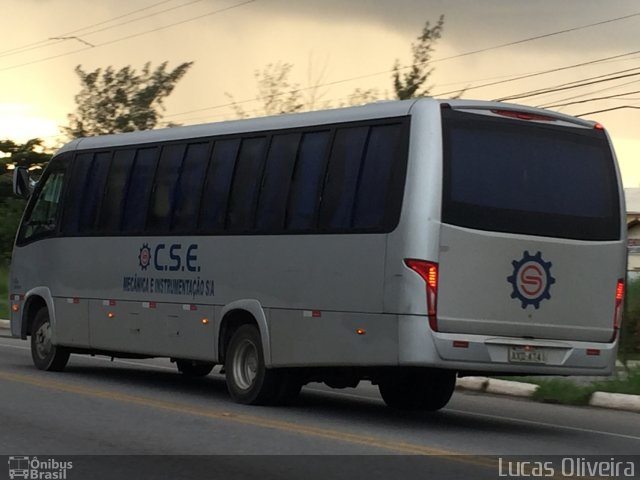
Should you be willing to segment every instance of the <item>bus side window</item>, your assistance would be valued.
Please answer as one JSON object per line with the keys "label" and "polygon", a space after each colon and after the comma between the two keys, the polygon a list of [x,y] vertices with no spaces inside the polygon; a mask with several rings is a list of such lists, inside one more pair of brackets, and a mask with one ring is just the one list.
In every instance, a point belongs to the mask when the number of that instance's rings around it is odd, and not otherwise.
{"label": "bus side window", "polygon": [[99,223],[99,229],[102,233],[109,234],[115,234],[119,233],[121,220],[123,201],[127,186],[129,173],[135,157],[135,150],[131,149],[129,150],[117,150],[114,155],[108,174],[102,202]]}
{"label": "bus side window", "polygon": [[243,139],[240,149],[233,179],[227,212],[227,221],[226,226],[229,231],[248,231],[253,230],[255,209],[257,202],[264,164],[265,151],[267,144],[267,137],[258,137]]}
{"label": "bus side window", "polygon": [[170,229],[171,214],[175,204],[175,198],[177,187],[186,147],[184,144],[165,145],[161,153],[155,178],[150,205],[147,227],[151,233],[165,233]]}
{"label": "bus side window", "polygon": [[353,226],[357,228],[376,229],[383,229],[387,210],[394,210],[394,204],[389,197],[393,194],[392,184],[394,168],[400,168],[394,163],[404,150],[402,146],[402,124],[372,126],[360,176],[360,180],[355,202],[353,220]]}
{"label": "bus side window", "polygon": [[207,170],[208,158],[210,147],[210,143],[197,143],[188,146],[181,173],[175,195],[175,206],[173,214],[173,221],[172,230],[180,232],[192,232],[196,227],[198,212],[205,176]]}
{"label": "bus side window", "polygon": [[40,182],[43,182],[42,186],[36,194],[33,205],[23,222],[20,231],[19,238],[19,242],[24,242],[53,235],[57,229],[61,199],[65,174],[63,171],[53,171],[45,176]]}
{"label": "bus side window", "polygon": [[96,216],[102,195],[111,156],[110,152],[101,152],[96,154],[90,153],[79,154],[75,159],[65,200],[65,209],[62,227],[63,235],[91,232],[96,224]]}
{"label": "bus side window", "polygon": [[261,233],[268,233],[282,230],[284,226],[288,195],[301,136],[299,133],[293,133],[273,136],[266,162],[256,217],[256,230]]}
{"label": "bus side window", "polygon": [[316,228],[317,209],[326,168],[328,147],[331,137],[331,131],[304,133],[294,172],[288,202],[286,226],[286,230],[309,230]]}
{"label": "bus side window", "polygon": [[240,143],[240,139],[233,139],[229,140],[220,140],[215,142],[210,165],[206,179],[200,212],[200,228],[209,232],[219,232],[224,229],[226,213],[230,189]]}
{"label": "bus side window", "polygon": [[158,152],[158,148],[144,148],[137,151],[135,162],[133,166],[129,180],[125,197],[122,221],[122,230],[127,233],[142,232],[144,228],[150,194],[157,161]]}
{"label": "bus side window", "polygon": [[69,175],[69,179],[66,196],[64,213],[62,221],[62,230],[65,235],[73,235],[79,232],[79,225],[80,211],[82,204],[82,197],[85,191],[85,187],[87,180],[93,161],[94,153],[81,153],[76,155]]}
{"label": "bus side window", "polygon": [[321,230],[344,230],[351,228],[353,209],[360,173],[364,149],[367,141],[369,127],[339,128],[334,141],[328,167],[319,215],[319,226]]}

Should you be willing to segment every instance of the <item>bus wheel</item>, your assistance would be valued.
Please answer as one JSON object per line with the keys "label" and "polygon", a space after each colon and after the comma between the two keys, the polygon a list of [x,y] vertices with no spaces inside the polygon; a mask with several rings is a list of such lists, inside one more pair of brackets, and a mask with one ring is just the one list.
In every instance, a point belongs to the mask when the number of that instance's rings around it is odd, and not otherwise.
{"label": "bus wheel", "polygon": [[379,384],[379,391],[384,401],[389,407],[402,410],[418,410],[435,411],[444,407],[450,399],[454,391],[456,380],[456,373],[452,371],[435,369],[418,369],[399,370],[396,375],[381,380]]}
{"label": "bus wheel", "polygon": [[48,310],[42,307],[37,313],[34,320],[31,337],[31,351],[33,362],[38,369],[49,371],[62,371],[65,367],[69,359],[70,353],[66,348],[52,344],[52,330]]}
{"label": "bus wheel", "polygon": [[278,370],[266,369],[264,361],[264,356],[260,334],[256,325],[241,325],[231,338],[227,349],[225,361],[226,382],[229,393],[233,400],[239,403],[246,404],[264,405],[278,403],[283,397],[287,396],[282,388],[282,376]]}
{"label": "bus wheel", "polygon": [[203,377],[208,375],[212,371],[215,366],[215,363],[205,362],[201,362],[189,360],[183,360],[179,359],[175,361],[179,372],[188,377]]}

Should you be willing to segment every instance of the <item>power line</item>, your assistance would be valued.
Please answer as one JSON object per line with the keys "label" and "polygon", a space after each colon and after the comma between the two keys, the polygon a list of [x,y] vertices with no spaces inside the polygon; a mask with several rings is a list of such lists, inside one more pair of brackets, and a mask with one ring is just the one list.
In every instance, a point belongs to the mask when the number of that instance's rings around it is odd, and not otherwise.
{"label": "power line", "polygon": [[557,104],[549,105],[544,108],[554,108],[574,105],[579,104],[587,103],[604,100],[636,94],[640,93],[640,90],[630,92],[622,93],[606,96],[598,97],[587,99]]}
{"label": "power line", "polygon": [[[529,74],[522,75],[515,78],[483,85],[484,86],[499,84],[551,73],[562,71],[611,60],[633,55],[640,54],[640,50],[584,62]],[[165,117],[172,117],[190,114],[210,110],[214,110],[233,106],[233,104],[244,104],[260,100],[252,97],[252,99],[246,99],[232,103],[226,103],[203,107],[167,115]],[[287,95],[299,91],[307,90],[312,88],[332,86],[348,82],[353,80],[353,78],[348,78],[309,87],[300,88],[293,90],[279,93],[278,95]],[[436,97],[444,96],[448,94],[458,93],[461,90],[453,90],[455,91],[432,95]],[[358,79],[366,76],[356,77]],[[481,87],[472,87],[476,89]],[[375,75],[373,74],[367,76]]]}
{"label": "power line", "polygon": [[[583,83],[572,82],[544,89],[540,89],[522,93],[499,98],[494,100],[499,102],[508,101],[525,98],[551,93],[573,89],[591,85],[598,84],[621,79],[624,78],[639,76],[640,72],[630,73],[597,80],[581,81]],[[630,70],[639,70],[637,68]]]}
{"label": "power line", "polygon": [[[498,85],[504,84],[520,80],[568,70],[601,63],[634,55],[640,54],[640,50],[634,51],[593,60],[570,65],[518,76],[510,79],[498,81],[470,87],[463,89],[466,91]],[[445,96],[457,93],[461,90],[455,90],[436,94],[433,96]]]}
{"label": "power line", "polygon": [[594,90],[584,93],[567,97],[561,99],[557,99],[552,102],[545,104],[536,105],[536,107],[541,108],[548,108],[552,103],[557,102],[563,102],[585,97],[588,96],[601,93],[607,91],[618,89],[622,87],[638,83],[640,80],[631,80],[633,81],[621,83],[616,85]]}
{"label": "power line", "polygon": [[0,72],[2,72],[35,64],[50,60],[67,56],[93,48],[103,47],[109,45],[133,38],[139,37],[147,34],[152,33],[172,27],[199,20],[203,18],[226,12],[258,1],[259,0],[246,0],[246,1],[227,7],[219,9],[203,14],[183,20],[152,29],[118,38],[112,40],[97,44],[93,47],[87,47],[76,50],[38,59],[32,61],[14,65],[8,67],[0,68]]}
{"label": "power line", "polygon": [[[103,21],[84,27],[58,35],[58,37],[68,37],[88,29],[109,23],[111,22],[158,6],[172,1],[174,0],[164,0],[153,4]],[[0,52],[0,58],[36,49],[54,45],[61,42],[50,43],[51,40],[57,40],[54,38],[49,38],[49,39],[27,44],[20,47],[16,47],[6,50]]]}
{"label": "power line", "polygon": [[595,114],[624,109],[636,109],[640,110],[640,106],[637,106],[625,105],[623,106],[613,107],[611,108],[600,110],[583,113],[578,115],[573,115],[576,117],[582,117]]}

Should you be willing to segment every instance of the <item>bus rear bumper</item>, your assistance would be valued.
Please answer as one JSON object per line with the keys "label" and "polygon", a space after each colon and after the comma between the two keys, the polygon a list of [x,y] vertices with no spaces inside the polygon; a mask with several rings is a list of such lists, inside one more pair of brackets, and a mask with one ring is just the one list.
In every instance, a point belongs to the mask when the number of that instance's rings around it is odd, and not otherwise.
{"label": "bus rear bumper", "polygon": [[401,316],[399,323],[399,360],[401,365],[421,365],[452,369],[468,373],[476,372],[514,374],[569,375],[605,376],[614,372],[617,350],[617,342],[611,343],[584,342],[544,339],[527,339],[511,337],[441,333],[431,331],[423,316]]}

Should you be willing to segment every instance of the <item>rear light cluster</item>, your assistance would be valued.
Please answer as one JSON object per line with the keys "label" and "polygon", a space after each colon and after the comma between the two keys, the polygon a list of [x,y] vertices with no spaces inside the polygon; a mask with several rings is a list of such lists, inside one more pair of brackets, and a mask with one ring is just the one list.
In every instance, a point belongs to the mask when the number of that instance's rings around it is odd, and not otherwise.
{"label": "rear light cluster", "polygon": [[537,121],[554,122],[557,120],[552,117],[534,113],[518,111],[510,110],[495,109],[491,113],[502,116],[522,120],[533,121]]}
{"label": "rear light cluster", "polygon": [[619,279],[617,282],[615,296],[615,308],[613,322],[613,334],[612,341],[616,340],[620,327],[622,314],[625,284],[623,279]]}
{"label": "rear light cluster", "polygon": [[412,259],[405,259],[405,264],[419,275],[425,281],[426,287],[427,313],[430,327],[434,331],[438,331],[437,322],[437,304],[438,282],[438,264],[434,262],[430,262],[422,260]]}

